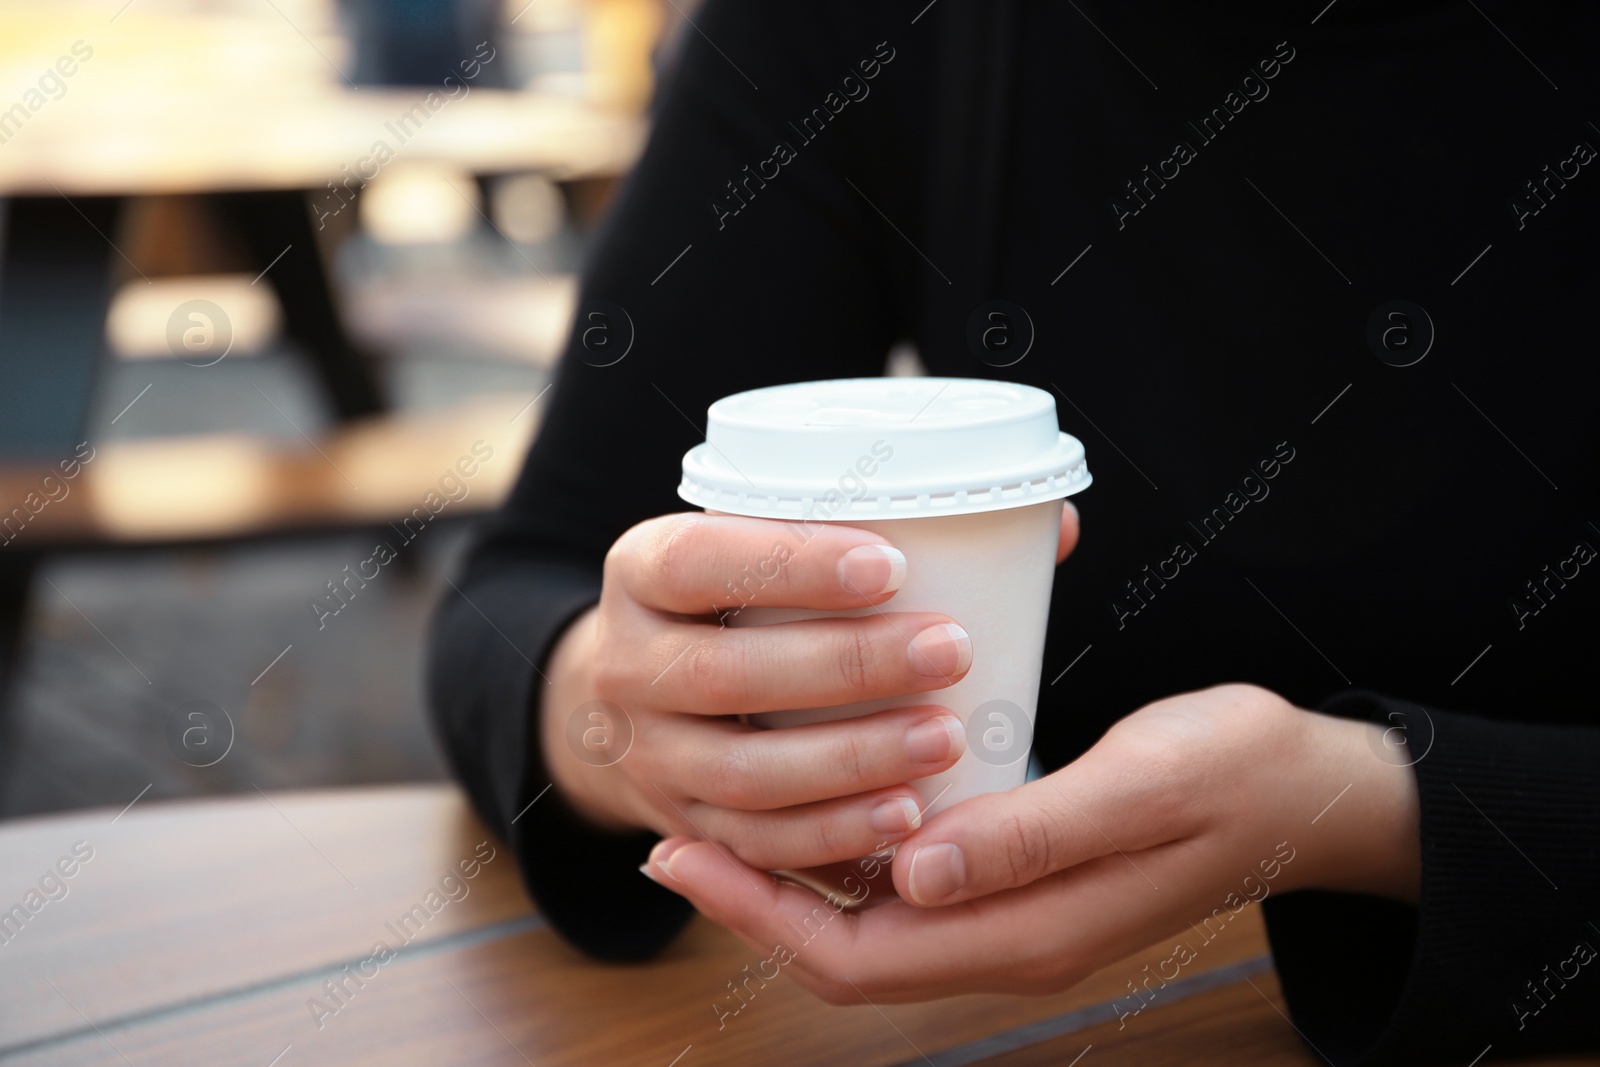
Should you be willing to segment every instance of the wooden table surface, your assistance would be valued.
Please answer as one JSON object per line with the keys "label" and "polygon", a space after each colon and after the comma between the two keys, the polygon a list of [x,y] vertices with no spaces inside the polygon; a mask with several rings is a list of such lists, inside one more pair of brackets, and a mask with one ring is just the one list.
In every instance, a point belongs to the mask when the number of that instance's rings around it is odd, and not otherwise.
{"label": "wooden table surface", "polygon": [[[674,1067],[752,1063],[1019,1067],[1067,1063],[1092,1048],[1087,1065],[1248,1064],[1297,1067],[1321,1062],[1299,1041],[1285,1016],[1256,909],[1242,913],[1146,1010],[1120,1023],[1111,1004],[1167,949],[1161,944],[1101,971],[1074,989],[1042,999],[975,995],[931,1004],[828,1008],[782,977],[764,987],[720,1029],[712,1005],[753,956],[729,934],[700,919],[660,959],[640,967],[595,964],[566,947],[530,910],[508,851],[481,828],[453,787],[425,786],[239,796],[219,801],[136,801],[128,809],[79,812],[0,825],[1,907],[10,907],[75,848],[90,857],[0,949],[0,1064],[208,1065],[635,1064]],[[399,945],[398,924],[412,912],[411,941],[384,963],[373,957],[376,942]],[[449,872],[476,861],[475,878],[443,882]],[[341,999],[328,1000],[328,983],[343,980]]]}

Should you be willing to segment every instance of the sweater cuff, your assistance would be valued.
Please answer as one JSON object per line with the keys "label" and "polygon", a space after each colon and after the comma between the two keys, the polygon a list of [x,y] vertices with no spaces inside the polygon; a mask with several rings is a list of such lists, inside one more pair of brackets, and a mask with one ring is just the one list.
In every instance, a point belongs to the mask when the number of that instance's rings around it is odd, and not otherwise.
{"label": "sweater cuff", "polygon": [[597,570],[580,565],[543,562],[476,568],[441,603],[434,626],[429,681],[435,725],[454,770],[480,815],[511,847],[529,895],[557,933],[582,952],[606,960],[636,960],[655,954],[682,928],[692,910],[686,901],[643,877],[637,870],[658,838],[650,832],[618,833],[595,826],[572,809],[550,784],[535,725],[545,663],[556,640],[574,618],[599,600],[601,577]]}
{"label": "sweater cuff", "polygon": [[1378,722],[1404,743],[1374,756],[1413,766],[1420,798],[1421,892],[1416,907],[1358,894],[1306,891],[1264,901],[1263,911],[1285,998],[1301,1035],[1333,1064],[1368,1067],[1448,1060],[1471,1061],[1492,1046],[1495,1057],[1588,1047],[1596,1041],[1592,1021],[1600,1011],[1600,973],[1582,974],[1600,943],[1600,932],[1586,918],[1600,913],[1600,868],[1595,844],[1600,828],[1600,730],[1501,722],[1437,710],[1371,693],[1350,693],[1334,699],[1323,711]]}

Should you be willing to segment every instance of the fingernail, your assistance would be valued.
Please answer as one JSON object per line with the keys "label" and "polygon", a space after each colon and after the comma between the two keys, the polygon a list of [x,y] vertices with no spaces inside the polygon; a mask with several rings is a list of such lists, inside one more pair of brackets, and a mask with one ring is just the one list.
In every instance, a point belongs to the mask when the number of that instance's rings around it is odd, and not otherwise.
{"label": "fingernail", "polygon": [[906,752],[915,763],[941,763],[956,758],[964,751],[966,740],[964,726],[955,715],[943,714],[917,724],[908,730],[905,737]]}
{"label": "fingernail", "polygon": [[970,637],[962,627],[952,622],[928,627],[916,635],[908,645],[908,655],[912,671],[924,676],[946,678],[966,671],[972,663],[972,649]]}
{"label": "fingernail", "polygon": [[937,904],[953,895],[963,887],[966,877],[964,855],[957,845],[946,843],[919,848],[913,854],[908,878],[910,895],[915,903],[923,905]]}
{"label": "fingernail", "polygon": [[872,809],[870,816],[871,829],[876,833],[900,835],[908,833],[918,828],[921,823],[921,814],[919,806],[908,797],[896,797],[881,802]]}
{"label": "fingernail", "polygon": [[906,575],[906,558],[900,551],[888,545],[872,544],[858,546],[845,553],[838,562],[837,571],[840,584],[848,591],[868,596],[873,596],[900,589]]}
{"label": "fingernail", "polygon": [[682,840],[665,839],[657,844],[652,850],[646,864],[640,868],[646,875],[660,882],[653,872],[658,872],[674,882],[681,881],[672,872],[669,865],[671,856],[689,842]]}

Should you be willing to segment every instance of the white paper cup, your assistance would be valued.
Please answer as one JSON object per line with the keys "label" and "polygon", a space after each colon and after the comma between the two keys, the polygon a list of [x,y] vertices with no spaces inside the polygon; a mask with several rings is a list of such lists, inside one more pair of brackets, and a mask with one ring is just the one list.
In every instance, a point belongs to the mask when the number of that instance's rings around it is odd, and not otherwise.
{"label": "white paper cup", "polygon": [[[763,625],[808,618],[919,611],[946,613],[966,629],[973,644],[972,668],[960,682],[931,691],[845,705],[779,711],[749,717],[761,726],[782,727],[858,716],[893,707],[935,703],[952,709],[967,724],[968,750],[949,771],[912,782],[930,815],[977,794],[1013,788],[1024,781],[1036,710],[1063,498],[1090,484],[1081,444],[1059,430],[1052,396],[1028,386],[971,379],[880,378],[803,383],[756,390],[721,399],[709,409],[707,441],[686,454],[680,496],[711,511],[787,520],[770,555],[730,577],[728,588],[744,606],[727,618],[733,626]],[[763,606],[761,597],[790,553],[801,553],[820,522],[842,524],[877,532],[907,556],[906,579],[883,606],[826,612]]]}
{"label": "white paper cup", "polygon": [[777,727],[840,719],[913,704],[936,704],[951,708],[967,723],[968,751],[951,770],[912,782],[930,814],[977,794],[1013,788],[1024,781],[1041,676],[1045,632],[1063,502],[1055,500],[1012,509],[968,515],[848,523],[881,535],[908,557],[905,584],[883,607],[831,612],[750,606],[729,618],[729,625],[749,626],[834,615],[856,617],[891,612],[929,611],[946,613],[967,629],[973,644],[972,668],[960,682],[928,692],[837,706],[779,711],[749,717],[754,724]]}

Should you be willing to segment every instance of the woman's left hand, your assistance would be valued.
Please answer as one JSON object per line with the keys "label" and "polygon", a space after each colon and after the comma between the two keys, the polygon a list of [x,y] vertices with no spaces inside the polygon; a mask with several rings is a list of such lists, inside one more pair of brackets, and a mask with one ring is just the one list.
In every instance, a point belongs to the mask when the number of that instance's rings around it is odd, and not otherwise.
{"label": "woman's left hand", "polygon": [[[1313,886],[1416,900],[1420,875],[1419,810],[1413,771],[1379,755],[1393,749],[1381,726],[1304,711],[1259,686],[1227,685],[1159,700],[1118,722],[1090,751],[1060,771],[1007,792],[972,798],[932,818],[898,846],[892,871],[897,900],[855,911],[739,862],[714,844],[676,836],[658,844],[645,870],[829,1003],[908,1002],[975,992],[1047,993],[1066,988],[1121,957],[1210,918],[1220,922],[1269,894]],[[859,903],[872,889],[864,876],[844,888]]]}

